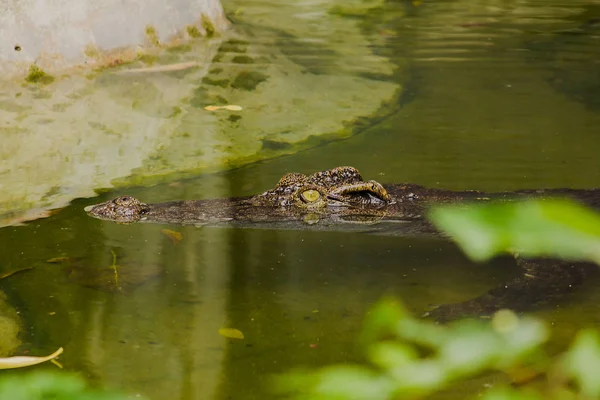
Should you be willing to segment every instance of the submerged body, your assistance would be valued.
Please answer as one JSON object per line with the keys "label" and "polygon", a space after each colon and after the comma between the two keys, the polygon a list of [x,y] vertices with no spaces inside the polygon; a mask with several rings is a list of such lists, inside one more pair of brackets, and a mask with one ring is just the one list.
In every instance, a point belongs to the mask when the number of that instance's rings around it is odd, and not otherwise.
{"label": "submerged body", "polygon": [[[224,225],[259,227],[275,229],[316,229],[361,231],[386,235],[440,235],[424,218],[429,206],[446,203],[469,202],[507,201],[534,197],[569,197],[596,208],[600,208],[600,189],[582,190],[560,189],[489,193],[474,191],[453,191],[427,188],[412,184],[383,185],[375,181],[364,181],[358,171],[351,167],[338,167],[308,176],[295,173],[285,175],[274,188],[259,195],[235,198],[181,201],[147,204],[129,196],[123,196],[104,203],[87,207],[86,212],[93,217],[123,223],[143,222],[217,226]],[[486,314],[503,307],[523,310],[562,294],[581,282],[593,269],[586,265],[569,263],[558,260],[516,260],[525,270],[524,274],[512,282],[504,284],[477,299],[464,303],[443,306],[435,311],[437,319],[448,319],[461,315]]]}

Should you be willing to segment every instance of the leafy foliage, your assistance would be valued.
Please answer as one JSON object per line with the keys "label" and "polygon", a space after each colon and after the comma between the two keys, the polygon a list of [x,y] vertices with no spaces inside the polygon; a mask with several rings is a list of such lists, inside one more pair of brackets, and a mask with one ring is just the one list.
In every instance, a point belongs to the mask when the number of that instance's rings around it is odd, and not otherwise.
{"label": "leafy foliage", "polygon": [[[365,365],[333,365],[314,371],[294,372],[278,377],[277,388],[297,398],[308,399],[369,400],[376,399],[408,399],[419,398],[451,387],[454,383],[492,372],[505,375],[504,381],[513,385],[500,384],[473,396],[487,400],[522,400],[600,398],[600,338],[594,330],[582,330],[565,353],[557,357],[550,357],[542,350],[550,332],[541,321],[529,317],[520,318],[508,310],[499,310],[489,322],[471,320],[457,321],[447,326],[412,317],[400,303],[392,299],[383,299],[368,316],[362,337],[367,357]],[[554,256],[600,263],[600,216],[580,205],[560,200],[545,200],[466,206],[450,206],[434,209],[431,214],[433,222],[457,241],[466,253],[475,260],[483,260],[504,252],[517,252],[529,256]],[[533,379],[537,380],[535,387],[526,384]]]}
{"label": "leafy foliage", "polygon": [[333,399],[346,400],[407,399],[420,398],[450,387],[457,382],[491,372],[502,373],[506,382],[521,385],[535,378],[538,390],[502,385],[485,390],[481,395],[485,400],[518,399],[570,399],[582,394],[592,399],[600,396],[600,339],[594,331],[582,331],[569,350],[556,359],[545,354],[542,346],[548,338],[548,330],[542,322],[533,318],[520,318],[507,309],[496,313],[490,323],[474,320],[458,321],[447,326],[437,325],[433,322],[412,317],[397,300],[383,299],[368,316],[363,336],[368,362],[364,365],[333,365],[314,371],[298,371],[279,377],[276,383],[279,390],[301,399]]}
{"label": "leafy foliage", "polygon": [[600,263],[600,215],[579,204],[564,200],[531,200],[527,201],[462,206],[458,205],[434,208],[430,215],[433,222],[443,231],[449,234],[461,247],[469,257],[478,261],[488,259],[503,252],[517,252],[526,256],[553,256],[577,260],[586,260]]}
{"label": "leafy foliage", "polygon": [[[59,373],[47,373],[29,373],[21,375],[12,374],[7,376],[3,376],[0,380],[0,399],[23,400],[45,400],[49,399],[56,400],[124,400],[130,397],[119,394],[98,391],[88,388],[83,380],[74,375]],[[142,397],[135,398],[143,399]]]}

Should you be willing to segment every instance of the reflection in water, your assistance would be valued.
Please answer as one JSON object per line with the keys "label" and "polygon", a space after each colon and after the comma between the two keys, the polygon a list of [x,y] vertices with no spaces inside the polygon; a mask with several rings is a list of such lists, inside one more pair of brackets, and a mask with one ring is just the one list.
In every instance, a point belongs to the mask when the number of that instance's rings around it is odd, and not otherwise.
{"label": "reflection in water", "polygon": [[[269,374],[300,365],[315,365],[361,358],[353,343],[365,312],[384,293],[399,294],[416,313],[432,304],[456,302],[472,298],[517,272],[510,260],[500,260],[488,267],[468,263],[451,244],[440,241],[369,236],[353,233],[247,230],[171,227],[184,235],[176,245],[159,231],[165,226],[112,224],[86,217],[82,207],[100,200],[77,202],[54,216],[22,226],[0,229],[0,253],[7,270],[30,265],[36,269],[0,283],[24,320],[23,349],[47,352],[64,345],[62,361],[68,369],[82,371],[99,384],[147,394],[152,399],[266,398]],[[410,182],[459,189],[511,190],[520,187],[600,187],[597,159],[600,143],[596,138],[600,115],[582,91],[598,64],[577,62],[596,55],[594,35],[561,33],[579,27],[590,19],[581,1],[558,7],[533,1],[495,7],[473,4],[471,8],[456,9],[461,2],[427,2],[403,19],[385,20],[378,29],[388,42],[376,50],[400,63],[412,55],[416,94],[400,112],[363,134],[344,141],[231,171],[144,189],[130,189],[127,193],[151,202],[257,194],[274,185],[283,173],[294,171],[307,173],[337,165],[355,165],[366,176],[385,182]],[[113,265],[111,250],[118,254],[117,265],[141,267],[138,286],[127,293],[80,286],[81,280],[67,268],[44,261],[63,255],[77,259],[78,273]],[[592,281],[559,309],[552,305],[540,312],[560,328],[559,335],[565,339],[583,322],[594,325],[599,297]],[[217,333],[221,327],[237,328],[246,335],[243,341],[226,340]],[[122,193],[109,193],[101,201]]]}
{"label": "reflection in water", "polygon": [[[59,344],[67,348],[62,361],[68,369],[84,371],[90,379],[103,384],[149,395],[153,398],[265,398],[269,375],[299,365],[321,365],[326,362],[358,359],[354,343],[364,314],[382,293],[396,294],[409,299],[408,305],[419,313],[431,303],[463,300],[494,285],[495,280],[514,273],[514,269],[493,268],[492,273],[469,263],[450,244],[401,238],[386,238],[350,233],[180,227],[171,227],[182,233],[183,239],[176,245],[161,233],[161,225],[118,225],[84,217],[81,203],[41,225],[1,230],[3,244],[13,243],[12,249],[3,248],[2,252],[16,259],[24,251],[36,270],[28,278],[13,277],[10,287],[4,287],[22,312],[30,329],[24,347],[46,349]],[[81,286],[66,268],[42,260],[58,255],[81,257],[80,266],[93,270],[113,264],[111,249],[118,254],[117,266],[124,268],[133,260],[141,267],[160,266],[164,271],[128,292],[109,290],[100,282],[95,288]],[[237,341],[223,338],[217,332],[222,327],[237,328],[245,334],[245,340]],[[18,239],[40,235],[40,243],[29,252],[27,242]],[[436,268],[445,269],[443,282],[432,281]],[[50,240],[54,230],[60,233]],[[464,294],[454,291],[464,287]]]}

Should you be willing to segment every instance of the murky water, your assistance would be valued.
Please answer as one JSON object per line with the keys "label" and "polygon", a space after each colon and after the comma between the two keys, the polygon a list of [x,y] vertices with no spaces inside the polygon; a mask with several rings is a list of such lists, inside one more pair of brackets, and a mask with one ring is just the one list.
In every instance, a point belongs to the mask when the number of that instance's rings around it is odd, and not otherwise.
{"label": "murky water", "polygon": [[[267,399],[269,375],[298,366],[314,366],[361,358],[354,342],[367,309],[383,294],[399,295],[418,314],[430,305],[470,299],[518,272],[509,258],[483,266],[469,263],[452,244],[434,240],[368,236],[355,233],[218,229],[147,225],[118,225],[87,218],[82,207],[126,192],[150,202],[256,194],[273,185],[285,171],[309,173],[339,165],[354,165],[368,178],[384,182],[410,182],[453,189],[509,190],[527,187],[599,187],[600,108],[594,88],[600,88],[599,58],[600,28],[592,19],[600,16],[599,8],[574,1],[568,7],[533,1],[493,7],[485,1],[465,9],[462,2],[443,1],[409,8],[368,27],[386,38],[377,52],[411,71],[399,111],[360,135],[292,155],[256,163],[228,172],[103,194],[100,198],[78,200],[56,215],[21,226],[0,229],[2,269],[35,268],[0,282],[24,320],[22,350],[44,353],[64,345],[66,353],[60,359],[68,370],[81,371],[91,382],[158,399]],[[600,300],[591,282],[569,299],[539,312],[557,327],[558,347],[581,325],[597,325]],[[303,53],[301,62],[330,67],[327,52],[317,52],[311,57]],[[245,340],[224,339],[217,333],[223,326],[242,330]],[[161,230],[167,228],[181,232],[184,238],[175,244]],[[56,257],[68,257],[62,262],[46,262]],[[406,84],[404,75],[393,78]],[[285,51],[286,38],[279,43]]]}

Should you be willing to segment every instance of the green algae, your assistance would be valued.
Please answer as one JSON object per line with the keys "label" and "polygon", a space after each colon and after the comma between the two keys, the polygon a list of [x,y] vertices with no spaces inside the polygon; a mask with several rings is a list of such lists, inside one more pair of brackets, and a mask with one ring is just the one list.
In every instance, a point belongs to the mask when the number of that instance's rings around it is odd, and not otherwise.
{"label": "green algae", "polygon": [[160,46],[160,43],[158,35],[156,29],[151,25],[147,25],[145,29],[145,33],[147,38],[151,45],[156,46]]}
{"label": "green algae", "polygon": [[255,62],[254,58],[244,55],[239,55],[232,58],[231,62],[237,64],[254,64]]}
{"label": "green algae", "polygon": [[31,109],[31,107],[30,106],[26,106],[15,103],[9,100],[0,100],[0,109],[4,111],[10,111],[8,112],[18,113],[25,112]]}
{"label": "green algae", "polygon": [[46,85],[54,82],[55,78],[51,75],[48,74],[36,65],[32,64],[29,69],[28,74],[25,78],[25,81],[29,83],[38,83]]}
{"label": "green algae", "polygon": [[65,103],[56,103],[52,105],[51,109],[55,112],[65,112],[70,105],[71,104]]}
{"label": "green algae", "polygon": [[192,50],[192,46],[189,44],[180,44],[182,45],[178,45],[171,47],[167,48],[166,52],[170,53],[183,54],[188,53]]}
{"label": "green algae", "polygon": [[36,92],[35,92],[31,95],[33,99],[51,99],[52,97],[52,92],[50,91],[45,90],[41,90]]}
{"label": "green algae", "polygon": [[199,86],[194,90],[194,94],[190,100],[189,98],[189,104],[193,107],[198,108],[202,108],[209,105],[223,105],[230,104],[227,99],[217,94],[210,92],[206,87]]}
{"label": "green algae", "polygon": [[275,151],[287,150],[293,147],[293,144],[285,142],[265,139],[264,139],[260,142],[262,142],[262,146],[261,150],[266,151],[272,150]]}
{"label": "green algae", "polygon": [[213,79],[209,77],[206,77],[202,78],[202,83],[213,86],[218,86],[224,88],[228,88],[229,84],[230,83],[228,79]]}
{"label": "green algae", "polygon": [[357,4],[351,4],[335,5],[329,8],[327,12],[332,15],[349,18],[364,18],[374,13],[384,7],[384,0],[379,1],[365,2]]}
{"label": "green algae", "polygon": [[233,38],[227,41],[228,44],[233,45],[241,45],[246,46],[250,44],[250,42],[241,39],[237,39]]}
{"label": "green algae", "polygon": [[88,58],[90,58],[94,59],[100,56],[100,52],[98,48],[96,46],[89,44],[91,45],[86,46],[84,53]]}
{"label": "green algae", "polygon": [[202,37],[202,34],[198,28],[194,25],[188,25],[186,28],[186,30],[190,38],[198,38]]}
{"label": "green algae", "polygon": [[7,127],[0,127],[0,134],[4,135],[15,134],[19,134],[26,133],[27,129],[16,126],[9,126]]}
{"label": "green algae", "polygon": [[141,54],[138,56],[138,60],[150,66],[154,65],[158,60],[158,56],[150,54]]}
{"label": "green algae", "polygon": [[238,89],[244,90],[251,91],[255,90],[258,85],[268,79],[268,75],[262,73],[257,71],[243,71],[239,73],[231,84],[231,87]]}
{"label": "green algae", "polygon": [[[302,140],[292,143],[270,139],[261,139],[261,150],[254,154],[245,156],[241,155],[233,145],[221,150],[228,152],[228,160],[222,164],[211,166],[200,166],[179,171],[154,171],[151,175],[133,174],[126,178],[116,178],[111,183],[116,187],[146,186],[193,177],[203,173],[208,173],[241,167],[251,163],[284,155],[294,154],[303,150],[319,147],[335,141],[343,140],[358,134],[381,122],[398,111],[398,100],[402,93],[402,89],[399,89],[391,100],[382,102],[380,108],[369,117],[358,117],[344,125],[341,129],[325,134],[311,135]],[[218,104],[230,104],[227,100],[217,95],[212,95],[202,88],[198,88],[194,97],[189,101],[194,107]],[[164,151],[157,149],[155,154],[146,161],[143,169],[148,166],[149,162],[169,164]],[[232,123],[241,120],[241,116],[234,114],[226,118]],[[180,136],[185,137],[190,136],[189,132],[183,130]]]}
{"label": "green algae", "polygon": [[243,44],[238,41],[231,40],[221,44],[218,51],[220,53],[246,53],[247,51],[247,45]]}
{"label": "green algae", "polygon": [[206,33],[206,37],[211,37],[215,36],[216,32],[214,25],[208,16],[204,14],[202,14],[201,18],[201,22],[202,26]]}
{"label": "green algae", "polygon": [[174,106],[171,113],[167,118],[173,118],[181,114],[182,112],[182,111],[181,107],[177,106]]}

